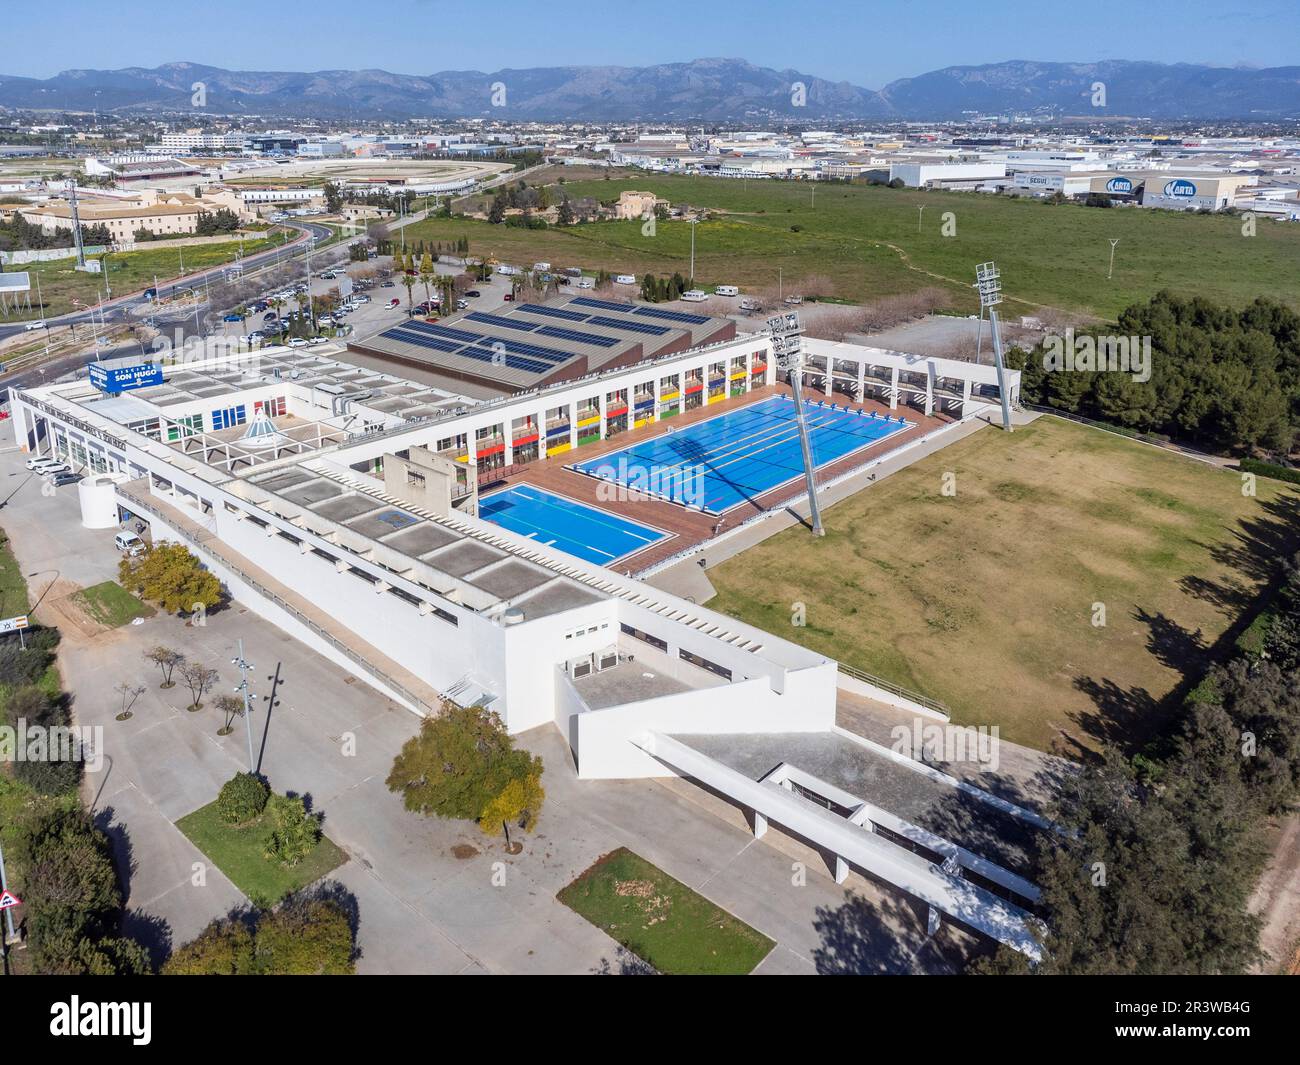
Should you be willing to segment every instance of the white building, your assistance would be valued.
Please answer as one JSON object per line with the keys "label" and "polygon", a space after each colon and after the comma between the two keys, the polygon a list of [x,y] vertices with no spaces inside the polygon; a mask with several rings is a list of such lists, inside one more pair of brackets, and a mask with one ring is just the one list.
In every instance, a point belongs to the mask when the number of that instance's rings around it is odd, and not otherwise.
{"label": "white building", "polygon": [[1006,176],[1006,164],[1002,162],[960,163],[939,162],[935,163],[908,162],[895,162],[890,165],[889,180],[902,180],[905,186],[918,188],[934,185],[947,185],[955,183],[976,182],[998,179]]}

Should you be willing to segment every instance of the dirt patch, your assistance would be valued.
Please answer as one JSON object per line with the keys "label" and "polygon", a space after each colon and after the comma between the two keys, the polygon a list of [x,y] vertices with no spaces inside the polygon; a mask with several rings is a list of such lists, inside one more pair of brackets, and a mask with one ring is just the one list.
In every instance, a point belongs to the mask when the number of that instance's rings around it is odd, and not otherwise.
{"label": "dirt patch", "polygon": [[479,855],[480,851],[476,848],[468,844],[463,843],[455,845],[451,848],[451,852],[454,857],[459,860],[468,860]]}
{"label": "dirt patch", "polygon": [[641,899],[639,907],[648,927],[666,920],[672,904],[671,900],[667,895],[657,894],[655,885],[649,880],[636,879],[616,881],[613,891],[618,897]]}
{"label": "dirt patch", "polygon": [[59,628],[65,638],[90,640],[111,630],[90,615],[79,597],[80,587],[71,581],[59,579],[45,593],[39,608],[40,619],[45,623]]}

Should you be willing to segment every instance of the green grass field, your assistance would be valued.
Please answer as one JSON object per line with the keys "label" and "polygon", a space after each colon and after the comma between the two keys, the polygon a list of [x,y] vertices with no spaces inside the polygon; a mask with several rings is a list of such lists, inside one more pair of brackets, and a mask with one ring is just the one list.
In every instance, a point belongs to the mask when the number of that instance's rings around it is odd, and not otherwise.
{"label": "green grass field", "polygon": [[[74,269],[75,259],[65,259],[24,265],[22,269],[31,274],[33,308],[30,313],[20,312],[13,319],[52,317],[75,310],[74,298],[89,306],[98,300],[107,280],[115,296],[151,287],[156,279],[162,284],[180,276],[182,264],[186,276],[199,270],[232,262],[241,252],[241,243],[237,241],[188,246],[179,246],[164,241],[144,250],[108,254],[106,273],[96,274],[79,272]],[[273,236],[242,241],[242,254],[246,256],[282,243],[281,236]],[[44,310],[37,309],[37,281]]]}
{"label": "green grass field", "polygon": [[557,894],[559,900],[664,975],[741,975],[749,973],[770,951],[775,943],[631,851],[623,847],[605,856]]}
{"label": "green grass field", "polygon": [[7,618],[27,613],[29,608],[29,596],[25,578],[12,550],[6,535],[0,530],[0,617]]}
{"label": "green grass field", "polygon": [[76,596],[79,605],[94,619],[107,627],[114,628],[128,623],[138,617],[152,617],[156,612],[153,608],[142,602],[115,582],[110,580],[84,589]]}
{"label": "green grass field", "polygon": [[[720,213],[697,227],[696,278],[703,284],[733,283],[749,289],[776,284],[781,270],[787,293],[810,277],[828,278],[833,296],[856,301],[935,285],[950,293],[952,310],[970,313],[978,308],[971,289],[975,264],[992,258],[1000,264],[1009,313],[1031,313],[1037,304],[1114,318],[1124,307],[1165,288],[1239,304],[1267,294],[1300,308],[1300,298],[1290,281],[1300,270],[1300,226],[1258,221],[1256,237],[1242,236],[1240,219],[1141,209],[1099,209],[972,193],[925,192],[881,187],[828,185],[817,188],[801,183],[619,173],[613,180],[567,181],[568,195],[615,199],[622,188],[650,191],[670,200]],[[469,236],[472,253],[525,264],[540,260],[637,274],[689,272],[690,224],[660,221],[653,237],[643,236],[641,222],[604,222],[532,231],[461,219],[431,219],[406,227],[406,240],[447,241]],[[1113,280],[1106,281],[1110,238],[1119,238]],[[943,237],[940,230],[946,212],[952,213],[956,234]],[[560,171],[545,172],[551,182]]]}
{"label": "green grass field", "polygon": [[220,818],[215,801],[179,819],[177,826],[250,900],[259,905],[271,905],[291,893],[314,882],[347,861],[347,854],[324,835],[307,858],[295,866],[287,867],[264,857],[270,833],[270,827],[262,817],[246,826],[238,827],[229,825]]}
{"label": "green grass field", "polygon": [[[1160,731],[1217,654],[1227,654],[1286,555],[1300,549],[1300,489],[1259,478],[1257,498],[1243,497],[1241,476],[1107,433],[1052,418],[1042,418],[1010,435],[988,427],[827,509],[824,540],[793,527],[708,572],[719,593],[708,605],[947,703],[957,724],[999,724],[1004,738],[1046,750],[1059,738],[1071,749],[1096,749],[1104,739],[1133,749]],[[795,603],[807,604],[806,628],[791,625]],[[944,473],[955,474],[956,495],[943,495]],[[1104,626],[1093,625],[1097,604],[1105,604]]]}

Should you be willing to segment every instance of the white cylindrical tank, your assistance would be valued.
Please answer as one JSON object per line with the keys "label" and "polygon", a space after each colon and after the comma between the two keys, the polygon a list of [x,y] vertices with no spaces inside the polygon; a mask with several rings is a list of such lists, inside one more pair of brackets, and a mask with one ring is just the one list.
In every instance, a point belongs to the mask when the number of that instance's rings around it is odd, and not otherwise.
{"label": "white cylindrical tank", "polygon": [[78,491],[81,509],[83,526],[92,529],[114,528],[119,524],[114,477],[107,475],[97,475],[84,478],[78,485]]}

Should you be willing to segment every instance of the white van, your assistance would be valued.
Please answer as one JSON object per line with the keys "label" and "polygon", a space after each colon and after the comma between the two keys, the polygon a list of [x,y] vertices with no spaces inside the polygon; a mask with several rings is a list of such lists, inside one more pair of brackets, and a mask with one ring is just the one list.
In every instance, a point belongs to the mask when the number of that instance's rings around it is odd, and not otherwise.
{"label": "white van", "polygon": [[579,289],[594,289],[595,285],[594,279],[589,277],[582,277],[577,279],[573,282],[574,286]]}
{"label": "white van", "polygon": [[739,290],[737,286],[731,285],[720,285],[715,288],[715,294],[719,296],[728,297],[733,297],[738,296]]}
{"label": "white van", "polygon": [[119,551],[131,557],[143,554],[147,549],[147,545],[135,532],[124,531],[118,533],[115,537],[115,546]]}
{"label": "white van", "polygon": [[614,277],[612,281],[616,284],[625,285],[633,285],[637,284],[637,279],[634,275],[624,274],[619,274]]}
{"label": "white van", "polygon": [[747,297],[740,300],[739,306],[742,311],[753,312],[762,310],[762,302],[756,298],[751,297]]}
{"label": "white van", "polygon": [[521,273],[520,268],[507,264],[500,264],[495,267],[495,273],[507,276],[513,276]]}
{"label": "white van", "polygon": [[551,264],[548,262],[540,261],[533,264],[533,272],[547,272],[551,270]]}
{"label": "white van", "polygon": [[683,292],[680,297],[681,300],[689,302],[704,302],[709,297],[705,291],[697,289],[692,289]]}

